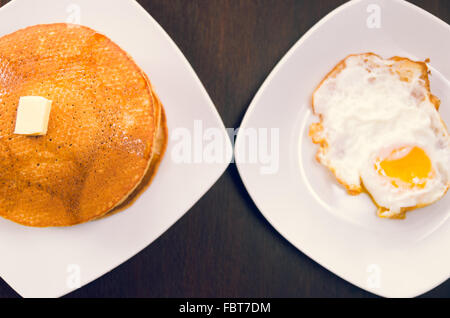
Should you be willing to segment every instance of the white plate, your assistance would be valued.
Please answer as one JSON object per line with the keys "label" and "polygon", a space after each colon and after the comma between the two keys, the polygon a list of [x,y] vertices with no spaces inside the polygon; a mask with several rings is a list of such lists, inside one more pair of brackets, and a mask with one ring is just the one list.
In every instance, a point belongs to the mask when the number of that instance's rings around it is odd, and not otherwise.
{"label": "white plate", "polygon": [[[112,1],[108,0],[43,0],[37,1],[15,0],[0,9],[0,36],[30,25],[57,22],[79,22],[95,29],[111,38],[130,54],[149,76],[165,107],[169,129],[169,138],[176,128],[184,128],[194,134],[194,120],[201,120],[204,129],[213,128],[223,136],[224,158],[220,163],[177,164],[172,158],[171,152],[176,142],[170,139],[167,151],[157,175],[149,189],[126,211],[101,220],[69,228],[36,229],[18,225],[0,218],[0,276],[22,296],[35,297],[57,297],[72,291],[79,284],[84,285],[99,277],[133,256],[152,242],[172,225],[211,187],[224,171],[230,162],[232,153],[231,146],[222,122],[213,104],[195,73],[183,55],[165,32],[150,15],[133,0]],[[80,281],[76,279],[79,272]]]}
{"label": "white plate", "polygon": [[[310,110],[310,101],[313,90],[332,67],[350,53],[374,52],[386,57],[398,55],[420,60],[431,59],[431,77],[432,91],[442,99],[441,113],[446,123],[450,125],[450,26],[421,9],[401,0],[356,0],[345,4],[328,15],[302,37],[280,62],[265,82],[255,97],[243,121],[236,143],[235,157],[240,174],[249,193],[260,210],[277,231],[304,253],[326,268],[355,285],[382,296],[403,297],[416,296],[430,290],[450,277],[450,194],[434,205],[410,213],[404,221],[381,219],[375,216],[375,208],[366,194],[355,197],[348,196],[327,171],[314,160],[315,147],[307,136],[309,124],[314,120]],[[277,173],[269,174],[260,168],[268,165],[264,157],[252,163],[247,155],[250,144],[242,133],[258,128],[279,128],[279,169]]]}

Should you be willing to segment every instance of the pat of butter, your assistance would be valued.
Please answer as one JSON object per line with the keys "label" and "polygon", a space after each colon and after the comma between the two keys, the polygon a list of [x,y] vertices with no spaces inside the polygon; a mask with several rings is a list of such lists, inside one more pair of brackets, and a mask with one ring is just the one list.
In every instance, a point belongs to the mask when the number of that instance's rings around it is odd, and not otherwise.
{"label": "pat of butter", "polygon": [[52,102],[43,97],[37,96],[25,96],[20,98],[17,113],[15,129],[14,133],[24,135],[45,135],[47,132],[49,116]]}

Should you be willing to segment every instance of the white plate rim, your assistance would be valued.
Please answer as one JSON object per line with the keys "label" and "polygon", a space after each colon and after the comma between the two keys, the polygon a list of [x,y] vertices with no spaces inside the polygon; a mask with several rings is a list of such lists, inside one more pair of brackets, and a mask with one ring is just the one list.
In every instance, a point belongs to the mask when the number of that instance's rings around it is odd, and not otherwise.
{"label": "white plate rim", "polygon": [[[363,290],[381,297],[386,297],[386,295],[375,290],[369,290],[364,286],[354,281],[352,278],[337,272],[332,268],[332,264],[328,264],[317,257],[312,257],[311,249],[300,246],[302,244],[296,244],[294,239],[277,225],[273,220],[270,213],[265,212],[264,208],[260,203],[257,198],[244,174],[245,169],[241,164],[239,160],[241,155],[238,151],[243,148],[240,147],[242,134],[237,134],[235,145],[235,150],[234,154],[236,159],[236,166],[242,181],[249,195],[259,211],[274,229],[291,244],[302,253],[321,266],[347,282]],[[351,0],[339,6],[326,15],[315,24],[305,33],[300,38],[285,54],[278,62],[264,81],[252,100],[240,124],[240,128],[245,128],[260,100],[263,93],[270,84],[272,80],[283,66],[300,46],[320,27],[327,22],[333,17],[350,7],[364,1],[365,0]],[[405,0],[390,0],[408,7],[444,26],[450,29],[450,25],[446,23],[429,12]],[[409,297],[417,297],[439,286],[450,278],[450,274],[448,277],[424,287],[408,296]]]}
{"label": "white plate rim", "polygon": [[[128,261],[154,242],[184,216],[188,213],[191,208],[211,189],[224,173],[230,164],[233,158],[232,144],[230,138],[225,138],[224,141],[225,153],[224,151],[225,159],[219,164],[214,164],[221,167],[218,167],[215,172],[214,177],[210,177],[211,181],[205,184],[202,191],[186,206],[176,219],[167,226],[159,228],[156,237],[149,243],[143,243],[136,249],[132,255],[127,258],[122,259],[109,266],[105,266],[101,273],[97,274],[87,281],[83,282],[80,286],[74,289],[63,292],[54,293],[51,297],[60,297],[75,291],[105,275],[122,264]],[[177,45],[160,24],[135,0],[127,0],[136,10],[145,15],[158,30],[158,33],[164,36],[165,40],[171,47],[171,48],[183,62],[189,72],[190,77],[195,80],[195,84],[207,102],[208,108],[217,123],[219,128],[224,136],[228,136],[224,123],[216,107],[197,74],[190,63]],[[0,7],[0,14],[19,5],[20,0],[13,0]],[[15,282],[11,281],[7,278],[1,277],[15,292],[22,296],[29,297],[16,286]],[[162,161],[167,160],[169,149],[166,149],[166,153]],[[33,294],[39,294],[38,291]],[[209,163],[202,163],[207,165]]]}

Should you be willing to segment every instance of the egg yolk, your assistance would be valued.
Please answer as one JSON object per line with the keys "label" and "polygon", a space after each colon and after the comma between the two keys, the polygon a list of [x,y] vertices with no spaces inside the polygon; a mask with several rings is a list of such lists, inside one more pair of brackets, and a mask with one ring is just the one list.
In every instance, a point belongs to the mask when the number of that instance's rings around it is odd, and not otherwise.
{"label": "egg yolk", "polygon": [[378,162],[377,167],[378,172],[382,175],[394,179],[390,182],[396,187],[400,185],[394,180],[399,180],[412,187],[424,187],[427,179],[432,171],[432,166],[431,161],[423,149],[415,146],[413,147],[404,147],[396,149],[389,154],[389,155]]}

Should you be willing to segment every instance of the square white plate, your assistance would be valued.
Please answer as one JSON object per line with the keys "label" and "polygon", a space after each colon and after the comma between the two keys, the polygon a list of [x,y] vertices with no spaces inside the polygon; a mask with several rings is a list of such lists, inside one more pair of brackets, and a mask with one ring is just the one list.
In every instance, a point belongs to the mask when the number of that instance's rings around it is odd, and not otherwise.
{"label": "square white plate", "polygon": [[[425,11],[403,0],[356,0],[345,4],[328,15],[302,37],[280,62],[257,93],[244,118],[236,143],[235,155],[239,171],[244,183],[257,206],[273,227],[301,251],[329,270],[357,286],[382,296],[405,297],[420,295],[448,279],[450,275],[450,194],[437,203],[426,208],[411,212],[404,221],[380,219],[375,214],[375,207],[367,195],[348,196],[327,170],[314,161],[315,147],[308,136],[309,123],[317,121],[311,113],[311,94],[323,77],[342,59],[352,53],[375,52],[387,58],[395,55],[404,56],[419,60],[430,58],[432,91],[442,100],[441,113],[445,122],[450,125],[450,26]],[[251,161],[247,155],[252,144],[248,142],[250,134],[242,135],[247,131],[262,128],[279,128],[279,168],[277,173],[269,174],[261,168],[267,165],[267,157]],[[259,134],[260,146],[264,134]],[[269,139],[269,146],[274,141]]]}
{"label": "square white plate", "polygon": [[[133,0],[112,1],[108,0],[43,0],[37,1],[15,0],[0,9],[0,36],[30,25],[58,22],[80,22],[108,36],[130,54],[149,76],[165,107],[169,129],[169,145],[159,170],[150,188],[127,210],[104,219],[73,227],[40,229],[24,227],[0,218],[0,276],[23,297],[57,297],[72,291],[78,282],[76,275],[80,273],[80,285],[87,284],[127,260],[151,243],[179,219],[218,179],[231,161],[232,149],[224,126],[210,98],[188,62],[167,34],[148,13]],[[200,120],[204,129],[211,128],[223,136],[224,158],[220,163],[179,164],[174,161],[171,154],[173,147],[178,142],[170,139],[171,133],[179,127],[194,136],[194,120]]]}

